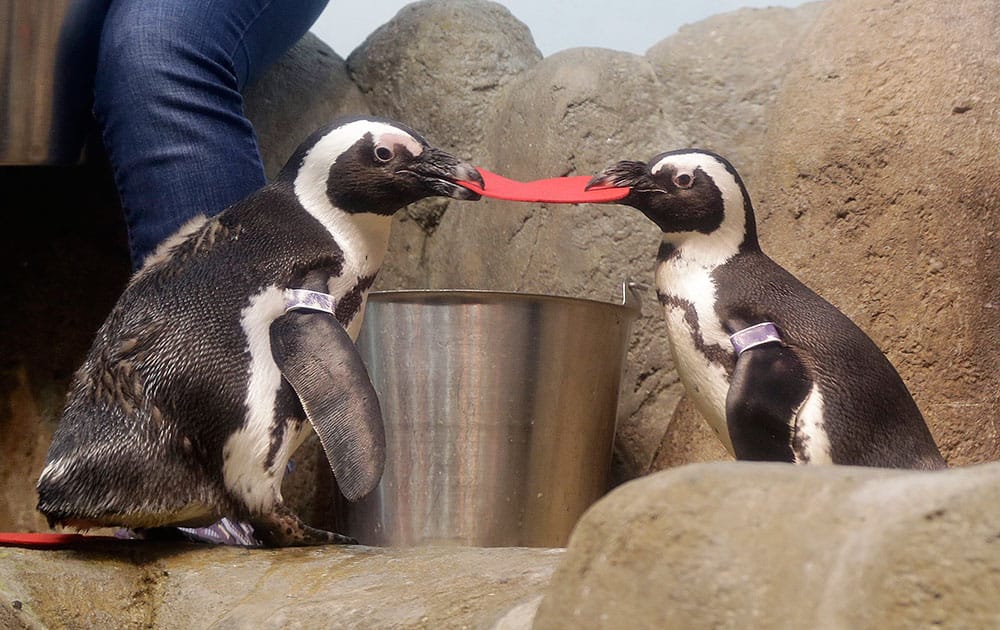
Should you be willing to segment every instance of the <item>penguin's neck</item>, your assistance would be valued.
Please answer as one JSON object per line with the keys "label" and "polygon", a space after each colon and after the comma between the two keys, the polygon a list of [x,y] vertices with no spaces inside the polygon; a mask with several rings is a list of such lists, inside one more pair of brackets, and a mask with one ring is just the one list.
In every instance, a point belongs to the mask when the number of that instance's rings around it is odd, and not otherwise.
{"label": "penguin's neck", "polygon": [[351,213],[333,205],[326,191],[325,181],[309,169],[303,169],[294,180],[294,194],[306,212],[318,221],[337,244],[344,257],[344,267],[341,275],[346,279],[355,279],[375,276],[381,267],[388,245],[392,216],[365,212]]}
{"label": "penguin's neck", "polygon": [[752,209],[743,194],[728,194],[724,192],[724,218],[720,225],[709,232],[692,231],[672,232],[663,232],[658,257],[658,263],[681,268],[695,267],[708,270],[712,270],[724,264],[739,253],[758,249],[756,230]]}
{"label": "penguin's neck", "polygon": [[[717,309],[718,293],[715,270],[739,256],[759,250],[752,208],[746,201],[745,194],[724,195],[726,205],[724,219],[717,228],[707,233],[694,231],[682,232],[664,232],[658,253],[655,279],[659,299],[669,311],[678,307],[685,311],[683,322],[684,333],[675,329],[671,335],[692,334],[698,337],[697,344],[718,346],[722,351],[729,352],[728,333]],[[693,323],[696,330],[686,330]]]}
{"label": "penguin's neck", "polygon": [[353,276],[357,278],[374,277],[378,272],[384,260],[388,245],[392,220],[391,216],[369,213],[353,213],[339,212],[326,221],[320,220],[342,251],[344,258],[344,269],[343,276]]}

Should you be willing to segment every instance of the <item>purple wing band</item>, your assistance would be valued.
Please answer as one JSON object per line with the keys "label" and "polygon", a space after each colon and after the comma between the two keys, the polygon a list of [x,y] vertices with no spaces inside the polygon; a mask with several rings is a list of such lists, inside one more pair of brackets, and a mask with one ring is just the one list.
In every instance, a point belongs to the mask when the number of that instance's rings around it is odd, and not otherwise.
{"label": "purple wing band", "polygon": [[336,302],[332,295],[328,294],[304,289],[285,289],[285,312],[296,310],[304,310],[324,312],[332,314],[335,314]]}
{"label": "purple wing band", "polygon": [[729,337],[734,349],[738,355],[751,348],[768,343],[781,341],[781,337],[775,324],[768,322],[763,322],[738,331]]}
{"label": "purple wing band", "polygon": [[192,539],[199,542],[205,542],[223,545],[250,547],[260,547],[261,543],[256,539],[252,525],[246,523],[233,521],[228,518],[224,517],[213,525],[197,528],[189,528],[179,527],[178,529]]}

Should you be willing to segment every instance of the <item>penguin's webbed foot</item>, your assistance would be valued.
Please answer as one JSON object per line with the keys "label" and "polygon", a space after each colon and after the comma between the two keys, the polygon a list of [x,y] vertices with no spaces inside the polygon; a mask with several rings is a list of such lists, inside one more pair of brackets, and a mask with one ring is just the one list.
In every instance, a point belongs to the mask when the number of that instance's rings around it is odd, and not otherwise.
{"label": "penguin's webbed foot", "polygon": [[258,516],[251,520],[257,537],[268,547],[308,546],[332,544],[358,544],[357,540],[348,536],[311,527],[302,522],[300,518],[289,508],[283,504],[278,504],[271,513]]}

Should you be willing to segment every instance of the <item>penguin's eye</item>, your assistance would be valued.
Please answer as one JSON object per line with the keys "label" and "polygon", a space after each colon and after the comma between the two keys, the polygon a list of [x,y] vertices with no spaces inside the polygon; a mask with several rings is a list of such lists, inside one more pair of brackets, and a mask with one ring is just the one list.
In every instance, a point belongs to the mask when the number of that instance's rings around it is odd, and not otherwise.
{"label": "penguin's eye", "polygon": [[388,162],[394,158],[394,151],[390,148],[384,145],[380,145],[375,148],[374,153],[376,159],[381,162]]}
{"label": "penguin's eye", "polygon": [[673,182],[677,187],[685,189],[690,188],[693,184],[694,179],[692,175],[687,173],[679,173],[673,176]]}

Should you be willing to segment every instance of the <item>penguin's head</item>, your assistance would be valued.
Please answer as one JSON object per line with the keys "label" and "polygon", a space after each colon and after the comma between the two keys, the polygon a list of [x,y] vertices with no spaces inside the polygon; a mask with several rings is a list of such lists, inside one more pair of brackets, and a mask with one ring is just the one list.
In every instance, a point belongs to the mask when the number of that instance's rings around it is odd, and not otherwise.
{"label": "penguin's head", "polygon": [[431,196],[444,196],[467,200],[478,200],[481,196],[456,183],[460,181],[482,182],[481,176],[474,166],[430,145],[418,133],[399,123],[379,118],[351,118],[337,121],[313,133],[295,152],[277,178],[293,183],[296,195],[306,208],[328,203],[348,214],[371,213],[389,216],[412,202]]}
{"label": "penguin's head", "polygon": [[693,240],[738,248],[757,245],[756,228],[750,199],[740,176],[730,163],[719,155],[706,151],[689,149],[661,153],[647,163],[635,161],[621,161],[604,170],[591,180],[586,189],[611,186],[629,188],[630,192],[619,203],[637,208],[663,231],[665,240],[678,245]]}

